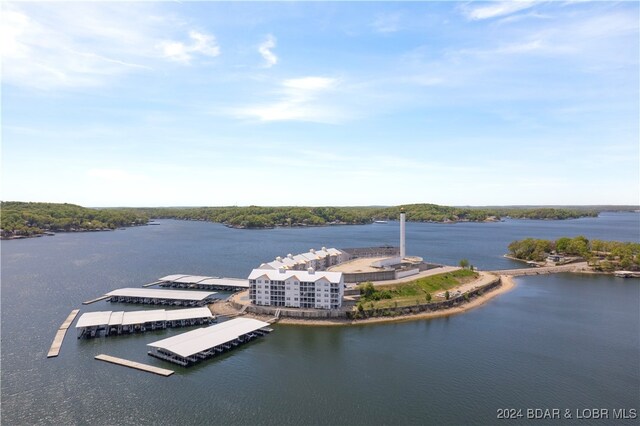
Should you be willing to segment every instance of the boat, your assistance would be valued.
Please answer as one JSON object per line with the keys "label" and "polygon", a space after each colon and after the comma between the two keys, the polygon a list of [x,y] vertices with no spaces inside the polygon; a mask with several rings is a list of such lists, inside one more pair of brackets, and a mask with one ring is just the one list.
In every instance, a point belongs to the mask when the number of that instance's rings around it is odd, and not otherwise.
{"label": "boat", "polygon": [[380,220],[375,220],[374,223],[381,224],[386,224],[387,222],[388,221]]}

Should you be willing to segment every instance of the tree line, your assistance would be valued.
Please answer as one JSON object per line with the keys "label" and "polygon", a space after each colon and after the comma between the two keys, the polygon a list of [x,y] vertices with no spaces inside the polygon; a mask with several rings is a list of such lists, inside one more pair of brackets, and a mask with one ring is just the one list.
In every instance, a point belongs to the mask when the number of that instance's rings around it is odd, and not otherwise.
{"label": "tree line", "polygon": [[510,255],[518,259],[534,261],[542,261],[551,253],[567,256],[576,256],[584,258],[597,270],[609,271],[617,268],[628,269],[640,269],[640,243],[596,240],[589,240],[583,236],[578,236],[573,238],[563,237],[556,240],[551,240],[528,238],[512,242],[508,247]]}
{"label": "tree line", "polygon": [[400,209],[404,209],[408,221],[425,222],[453,222],[499,220],[504,217],[535,219],[565,219],[599,215],[597,211],[548,208],[531,209],[505,208],[490,209],[441,206],[433,204],[411,204],[391,207],[262,207],[258,206],[236,207],[153,208],[132,209],[153,218],[165,218],[210,221],[240,228],[260,228],[282,226],[316,226],[330,224],[366,224],[378,220],[398,220]]}
{"label": "tree line", "polygon": [[1,213],[0,224],[2,238],[8,238],[22,236],[32,236],[41,234],[45,232],[62,232],[111,229],[128,226],[146,224],[149,219],[144,213],[127,209],[93,209],[71,204],[20,202],[0,202]]}

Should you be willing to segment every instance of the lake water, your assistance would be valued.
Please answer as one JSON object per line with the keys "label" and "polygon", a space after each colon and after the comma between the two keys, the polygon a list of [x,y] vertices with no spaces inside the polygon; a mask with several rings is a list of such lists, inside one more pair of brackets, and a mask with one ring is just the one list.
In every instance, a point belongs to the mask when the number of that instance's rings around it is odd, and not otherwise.
{"label": "lake water", "polygon": [[[51,237],[2,242],[1,347],[2,422],[8,424],[496,424],[496,409],[554,408],[575,409],[640,409],[640,282],[601,276],[563,274],[518,278],[516,288],[467,313],[446,318],[353,327],[313,327],[276,325],[271,335],[187,370],[148,356],[145,344],[186,330],[180,329],[128,336],[78,341],[71,327],[58,358],[45,359],[56,330],[72,309],[81,308],[81,312],[118,309],[137,310],[140,306],[100,302],[83,307],[80,303],[120,287],[136,287],[172,273],[244,277],[258,263],[314,247],[357,247],[398,243],[398,227],[396,223],[299,229],[237,230],[210,223],[164,220],[158,225],[101,233],[61,234]],[[552,238],[580,235],[599,239],[640,241],[640,215],[632,213],[604,213],[600,217],[563,221],[510,220],[497,223],[407,224],[407,252],[434,262],[457,264],[462,257],[483,270],[522,266],[502,257],[510,241],[526,237]],[[173,376],[165,378],[93,360],[99,352],[176,370]],[[575,420],[576,424],[608,423],[600,420]]]}

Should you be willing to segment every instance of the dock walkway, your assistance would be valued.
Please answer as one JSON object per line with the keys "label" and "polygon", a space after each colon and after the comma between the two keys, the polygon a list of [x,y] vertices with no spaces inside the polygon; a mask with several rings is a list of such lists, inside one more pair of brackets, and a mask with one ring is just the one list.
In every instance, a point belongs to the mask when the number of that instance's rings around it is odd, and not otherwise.
{"label": "dock walkway", "polygon": [[175,371],[157,367],[116,357],[104,354],[96,355],[95,359],[131,368],[164,376],[166,377],[172,375]]}
{"label": "dock walkway", "polygon": [[587,262],[579,262],[568,264],[555,266],[541,267],[535,267],[489,271],[489,272],[500,275],[520,276],[545,274],[567,272],[578,272],[588,270],[588,266]]}
{"label": "dock walkway", "polygon": [[75,318],[80,311],[77,309],[71,312],[66,319],[59,328],[55,336],[51,346],[47,355],[47,358],[54,357],[58,357],[65,336],[68,329],[71,325]]}

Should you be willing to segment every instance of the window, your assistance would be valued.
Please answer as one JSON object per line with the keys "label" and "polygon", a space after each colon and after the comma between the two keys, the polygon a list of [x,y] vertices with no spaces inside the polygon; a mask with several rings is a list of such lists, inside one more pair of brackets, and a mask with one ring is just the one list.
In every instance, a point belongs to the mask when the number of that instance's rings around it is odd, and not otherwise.
{"label": "window", "polygon": [[286,300],[289,301],[290,299],[290,297],[287,297]]}
{"label": "window", "polygon": [[298,297],[294,297],[294,301],[298,301]]}

